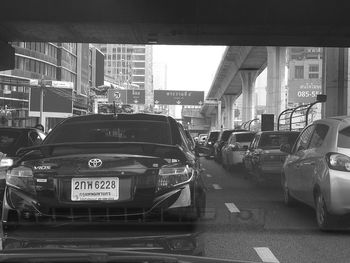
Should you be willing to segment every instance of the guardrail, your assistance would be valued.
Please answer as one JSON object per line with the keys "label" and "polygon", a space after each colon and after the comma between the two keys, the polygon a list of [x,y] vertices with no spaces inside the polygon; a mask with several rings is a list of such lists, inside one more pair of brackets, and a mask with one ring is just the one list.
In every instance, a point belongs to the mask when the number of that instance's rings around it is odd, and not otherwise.
{"label": "guardrail", "polygon": [[242,123],[240,126],[242,129],[247,129],[247,127],[249,131],[251,127],[251,124],[255,121],[259,121],[259,119],[257,118],[250,120]]}
{"label": "guardrail", "polygon": [[[287,109],[281,112],[278,117],[277,126],[277,130],[281,130],[284,126],[284,130],[293,130],[293,125],[297,124],[301,124],[304,123],[304,125],[301,129],[306,126],[308,125],[309,119],[309,114],[313,106],[317,104],[318,103],[322,103],[326,102],[326,95],[317,95],[317,98],[315,102],[308,104],[302,105],[292,108]],[[284,123],[282,123],[282,120],[284,120]],[[285,117],[282,119],[283,115]],[[292,122],[294,121],[292,120],[298,120],[296,121]]]}

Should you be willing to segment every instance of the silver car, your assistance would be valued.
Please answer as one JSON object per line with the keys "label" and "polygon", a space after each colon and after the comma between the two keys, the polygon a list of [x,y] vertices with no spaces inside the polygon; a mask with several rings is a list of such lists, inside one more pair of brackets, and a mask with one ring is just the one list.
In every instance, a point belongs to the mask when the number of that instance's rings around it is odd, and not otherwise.
{"label": "silver car", "polygon": [[320,229],[326,229],[335,227],[336,219],[343,215],[350,213],[350,116],[335,117],[319,120],[304,128],[293,147],[289,145],[282,145],[281,150],[289,154],[284,163],[281,180],[284,193],[284,201],[288,206],[297,200],[315,208],[317,223]]}

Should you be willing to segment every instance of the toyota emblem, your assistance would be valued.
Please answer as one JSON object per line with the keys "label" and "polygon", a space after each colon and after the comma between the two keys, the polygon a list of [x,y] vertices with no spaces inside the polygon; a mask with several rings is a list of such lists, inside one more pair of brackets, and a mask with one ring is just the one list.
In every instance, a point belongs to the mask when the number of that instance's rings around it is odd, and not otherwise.
{"label": "toyota emblem", "polygon": [[96,159],[90,159],[88,162],[89,169],[90,168],[97,168],[101,166],[102,164],[102,160],[100,159],[94,158]]}

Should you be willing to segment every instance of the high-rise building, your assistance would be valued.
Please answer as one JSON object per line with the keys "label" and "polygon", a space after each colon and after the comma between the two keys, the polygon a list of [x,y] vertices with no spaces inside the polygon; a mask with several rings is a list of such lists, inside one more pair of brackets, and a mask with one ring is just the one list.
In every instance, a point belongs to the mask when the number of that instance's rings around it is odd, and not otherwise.
{"label": "high-rise building", "polygon": [[153,103],[152,63],[152,46],[144,45],[116,44],[95,44],[105,55],[105,75],[114,79],[118,84],[127,88],[140,89],[145,89],[145,104],[146,108],[150,107]]}
{"label": "high-rise building", "polygon": [[[103,57],[102,53],[88,44],[66,43],[50,43],[28,42],[13,42],[12,45],[15,49],[15,69],[0,72],[0,116],[6,115],[6,120],[1,122],[2,125],[22,127],[35,125],[38,121],[38,117],[29,116],[29,96],[30,90],[27,86],[30,79],[56,80],[73,82],[74,85],[73,96],[70,94],[73,105],[73,115],[82,115],[88,113],[89,105],[89,88],[93,85],[97,85],[101,80],[103,85],[103,60],[90,59],[91,51],[93,48],[95,56],[98,54]],[[61,120],[59,113],[57,113],[57,118],[47,118],[46,127],[52,127]],[[102,67],[102,71],[98,71],[96,67]],[[94,71],[95,76],[93,80],[92,76]],[[68,94],[62,94],[63,97]]]}

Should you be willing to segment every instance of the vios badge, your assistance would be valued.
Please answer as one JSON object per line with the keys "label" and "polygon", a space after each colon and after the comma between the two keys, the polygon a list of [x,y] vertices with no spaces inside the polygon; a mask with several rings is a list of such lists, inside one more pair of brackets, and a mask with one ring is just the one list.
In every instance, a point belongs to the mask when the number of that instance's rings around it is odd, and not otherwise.
{"label": "vios badge", "polygon": [[101,159],[93,158],[95,159],[90,159],[88,162],[89,169],[90,168],[97,168],[101,166],[102,165],[102,161]]}

